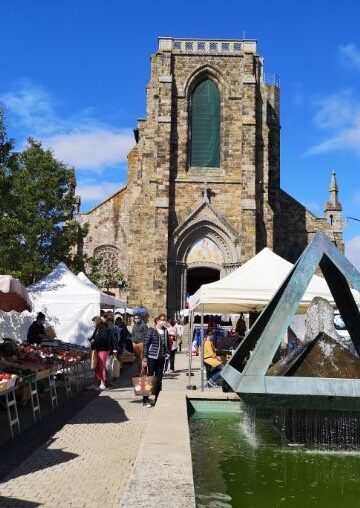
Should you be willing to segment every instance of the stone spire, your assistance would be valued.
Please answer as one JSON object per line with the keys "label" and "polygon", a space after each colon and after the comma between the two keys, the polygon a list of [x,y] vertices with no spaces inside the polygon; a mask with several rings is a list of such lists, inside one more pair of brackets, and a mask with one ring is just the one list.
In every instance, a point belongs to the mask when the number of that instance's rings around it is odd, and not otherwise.
{"label": "stone spire", "polygon": [[342,210],[342,206],[338,199],[338,188],[335,171],[333,171],[331,177],[329,192],[329,200],[325,203],[324,212],[326,218],[329,226],[334,230],[332,231],[342,232],[342,219],[341,214]]}
{"label": "stone spire", "polygon": [[325,204],[324,212],[331,211],[340,211],[342,210],[342,206],[340,202],[338,200],[338,188],[335,171],[333,171],[332,174],[330,183],[329,194],[329,199]]}
{"label": "stone spire", "polygon": [[329,204],[330,202],[332,206],[336,207],[341,206],[339,202],[338,201],[338,189],[335,170],[333,170],[331,178],[330,187],[329,191],[330,195]]}

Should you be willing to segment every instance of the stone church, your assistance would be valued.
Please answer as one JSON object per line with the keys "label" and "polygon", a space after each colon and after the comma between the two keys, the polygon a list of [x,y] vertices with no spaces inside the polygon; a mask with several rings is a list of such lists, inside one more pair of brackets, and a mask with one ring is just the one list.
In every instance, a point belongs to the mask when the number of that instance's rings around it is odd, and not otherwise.
{"label": "stone church", "polygon": [[317,217],[280,188],[280,91],[277,79],[266,80],[263,57],[258,54],[256,40],[217,40],[160,38],[157,52],[151,56],[151,75],[147,90],[146,117],[138,120],[134,135],[134,146],[128,156],[128,181],[126,186],[88,212],[78,214],[79,222],[89,224],[89,232],[82,247],[88,255],[99,257],[104,266],[122,271],[128,283],[127,300],[129,306],[140,305],[147,307],[151,316],[165,309],[170,316],[185,306],[187,296],[194,293],[201,284],[219,279],[238,267],[266,246],[290,261],[294,262],[317,230],[323,230],[339,248],[343,251],[342,219],[335,174],[331,176],[330,197],[326,203],[323,217]]}

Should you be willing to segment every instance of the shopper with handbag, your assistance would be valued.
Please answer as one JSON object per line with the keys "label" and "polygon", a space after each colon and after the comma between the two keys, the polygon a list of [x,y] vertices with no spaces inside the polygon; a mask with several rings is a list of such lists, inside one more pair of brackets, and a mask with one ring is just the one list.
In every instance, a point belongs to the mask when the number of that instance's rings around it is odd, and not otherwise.
{"label": "shopper with handbag", "polygon": [[105,390],[106,386],[105,384],[107,379],[106,368],[106,362],[109,355],[114,350],[113,337],[105,321],[99,316],[92,318],[95,325],[95,329],[90,341],[92,350],[96,351],[96,355],[95,378],[100,381],[100,386],[96,388],[100,390]]}
{"label": "shopper with handbag", "polygon": [[[155,327],[149,327],[144,343],[144,349],[142,365],[143,372],[150,376],[156,376],[156,380],[154,389],[155,405],[162,387],[162,383],[163,371],[166,358],[168,358],[170,351],[167,328],[167,320],[165,314],[161,314],[154,319]],[[147,407],[152,407],[148,396],[143,397],[143,405]]]}
{"label": "shopper with handbag", "polygon": [[134,314],[134,322],[132,330],[133,351],[135,355],[135,358],[139,374],[142,369],[142,365],[144,346],[144,342],[146,335],[148,331],[148,328],[146,324],[143,320],[140,314]]}

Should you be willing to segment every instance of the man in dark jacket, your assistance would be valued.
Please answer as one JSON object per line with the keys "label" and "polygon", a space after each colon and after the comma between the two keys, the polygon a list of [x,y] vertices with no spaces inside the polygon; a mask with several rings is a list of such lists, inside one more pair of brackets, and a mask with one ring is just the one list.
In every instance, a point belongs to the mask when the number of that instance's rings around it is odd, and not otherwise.
{"label": "man in dark jacket", "polygon": [[144,346],[144,342],[148,329],[147,325],[145,323],[142,318],[139,314],[134,314],[134,322],[132,332],[133,350],[139,373],[139,375],[142,369],[142,365]]}
{"label": "man in dark jacket", "polygon": [[30,326],[27,333],[27,342],[31,344],[41,344],[41,342],[47,340],[45,333],[44,322],[45,324],[45,315],[41,312],[39,312],[36,318],[36,322],[35,320]]}
{"label": "man in dark jacket", "polygon": [[128,329],[122,318],[119,314],[115,314],[116,318],[115,323],[117,331],[118,336],[118,340],[119,346],[118,351],[121,355],[123,352],[124,347],[129,352],[133,352],[133,346],[131,338],[131,334]]}

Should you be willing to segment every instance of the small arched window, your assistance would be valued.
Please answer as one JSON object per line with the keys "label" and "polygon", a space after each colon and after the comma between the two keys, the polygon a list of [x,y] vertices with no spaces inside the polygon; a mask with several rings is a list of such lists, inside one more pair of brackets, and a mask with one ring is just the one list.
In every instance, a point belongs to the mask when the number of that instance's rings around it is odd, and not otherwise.
{"label": "small arched window", "polygon": [[220,94],[216,85],[209,79],[205,79],[198,84],[192,93],[191,102],[191,166],[196,167],[220,167]]}

